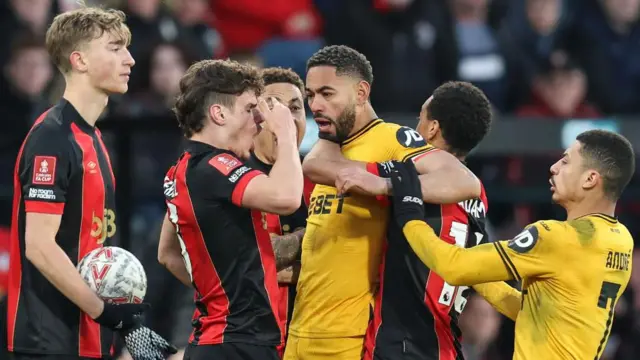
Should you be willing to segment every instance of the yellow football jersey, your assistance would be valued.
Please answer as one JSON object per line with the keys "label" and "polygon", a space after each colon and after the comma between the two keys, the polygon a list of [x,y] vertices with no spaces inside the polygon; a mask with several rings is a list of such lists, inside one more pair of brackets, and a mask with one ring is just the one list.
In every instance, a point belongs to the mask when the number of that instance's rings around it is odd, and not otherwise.
{"label": "yellow football jersey", "polygon": [[[383,241],[385,237],[389,210],[381,205],[374,197],[351,195],[338,196],[336,187],[317,185],[312,193],[305,235],[302,243],[301,270],[297,285],[297,291],[292,319],[289,330],[295,337],[330,338],[364,336],[367,327],[377,279]],[[404,160],[433,148],[413,129],[377,119],[342,143],[342,153],[348,159],[367,162],[379,162],[393,160]]]}
{"label": "yellow football jersey", "polygon": [[408,241],[421,259],[435,271],[458,285],[472,285],[485,282],[514,279],[522,282],[521,305],[514,309],[512,290],[498,291],[486,299],[495,304],[496,299],[505,299],[502,307],[496,306],[503,313],[516,318],[514,359],[599,359],[607,342],[614,316],[615,305],[627,286],[630,277],[633,240],[626,227],[613,218],[605,215],[593,214],[569,221],[539,221],[529,226],[512,240],[482,245],[469,249],[456,249],[441,241],[425,223],[411,220],[403,229]]}

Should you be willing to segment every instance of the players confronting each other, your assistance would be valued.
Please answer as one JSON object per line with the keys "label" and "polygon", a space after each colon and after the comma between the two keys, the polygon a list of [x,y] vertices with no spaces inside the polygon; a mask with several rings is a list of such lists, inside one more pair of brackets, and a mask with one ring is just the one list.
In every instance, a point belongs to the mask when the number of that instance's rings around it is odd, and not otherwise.
{"label": "players confronting each other", "polygon": [[558,162],[552,165],[550,181],[553,201],[566,209],[567,221],[546,220],[533,223],[510,241],[500,241],[467,249],[458,248],[442,241],[423,220],[425,210],[419,200],[422,191],[417,181],[417,173],[411,163],[398,163],[395,171],[391,174],[394,190],[393,200],[397,223],[403,231],[410,246],[425,264],[451,284],[463,286],[495,281],[522,280],[522,292],[506,298],[499,310],[516,322],[514,359],[565,358],[599,358],[607,342],[613,320],[615,305],[627,286],[630,276],[633,240],[627,229],[614,216],[616,203],[635,171],[635,154],[629,141],[616,133],[600,130],[592,130],[580,134]]}

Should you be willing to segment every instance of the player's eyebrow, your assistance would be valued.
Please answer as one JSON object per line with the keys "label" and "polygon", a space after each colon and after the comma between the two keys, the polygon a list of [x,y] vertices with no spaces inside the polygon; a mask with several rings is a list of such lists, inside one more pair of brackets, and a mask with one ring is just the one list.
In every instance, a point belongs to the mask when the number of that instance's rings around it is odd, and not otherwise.
{"label": "player's eyebrow", "polygon": [[119,40],[115,40],[109,41],[109,43],[107,44],[112,45],[122,46],[126,43],[124,39],[117,39]]}
{"label": "player's eyebrow", "polygon": [[330,86],[325,86],[322,86],[315,90],[309,89],[310,88],[305,88],[305,91],[308,93],[312,93],[316,92],[316,93],[325,91],[329,90],[330,91],[336,91],[336,89]]}
{"label": "player's eyebrow", "polygon": [[245,110],[251,110],[257,107],[257,103],[249,103],[245,106]]}
{"label": "player's eyebrow", "polygon": [[302,101],[303,100],[298,97],[296,97],[294,98],[289,101],[290,106],[291,105],[297,103],[301,103]]}

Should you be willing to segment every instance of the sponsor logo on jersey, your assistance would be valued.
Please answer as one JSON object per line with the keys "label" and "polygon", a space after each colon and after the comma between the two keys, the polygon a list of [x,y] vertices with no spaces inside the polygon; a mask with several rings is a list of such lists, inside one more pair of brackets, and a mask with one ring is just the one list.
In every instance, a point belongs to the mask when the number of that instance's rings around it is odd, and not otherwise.
{"label": "sponsor logo on jersey", "polygon": [[224,153],[222,154],[216,155],[209,160],[209,164],[218,170],[223,174],[227,176],[235,169],[242,165],[242,162],[233,156],[229,154]]}
{"label": "sponsor logo on jersey", "polygon": [[54,185],[56,163],[57,159],[53,156],[36,156],[34,160],[33,170],[33,174],[32,183],[39,185]]}
{"label": "sponsor logo on jersey", "polygon": [[241,176],[250,170],[251,169],[246,166],[243,166],[239,168],[229,177],[229,181],[232,183],[235,183]]}

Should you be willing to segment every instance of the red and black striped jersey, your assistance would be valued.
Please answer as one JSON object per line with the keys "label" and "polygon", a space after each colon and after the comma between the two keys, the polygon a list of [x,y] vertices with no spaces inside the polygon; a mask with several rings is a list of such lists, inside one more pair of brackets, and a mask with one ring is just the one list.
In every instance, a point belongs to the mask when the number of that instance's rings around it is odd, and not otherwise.
{"label": "red and black striped jersey", "polygon": [[[458,360],[463,358],[460,342],[461,332],[457,325],[459,314],[463,311],[470,289],[465,286],[453,286],[446,283],[440,276],[433,272],[422,262],[411,248],[402,231],[395,222],[390,222],[387,235],[387,242],[380,270],[380,287],[376,298],[373,319],[370,323],[365,340],[365,359],[388,360],[402,358],[430,360]],[[443,241],[462,247],[471,247],[487,241],[485,222],[488,205],[483,187],[480,199],[469,200],[456,204],[437,205],[425,203],[425,221],[430,225]]]}
{"label": "red and black striped jersey", "polygon": [[278,288],[275,261],[269,233],[262,225],[262,212],[242,207],[242,200],[246,187],[253,178],[263,173],[240,160],[235,154],[200,142],[189,140],[185,151],[174,166],[168,171],[164,184],[164,192],[170,220],[174,225],[183,249],[184,260],[196,291],[195,298],[196,308],[193,319],[194,329],[189,342],[194,345],[205,345],[232,342],[249,343],[257,345],[276,346],[282,343],[283,337],[278,314]]}
{"label": "red and black striped jersey", "polygon": [[62,100],[38,118],[23,144],[15,166],[13,214],[11,233],[10,268],[8,291],[8,347],[10,351],[24,353],[62,355],[98,358],[109,356],[114,334],[106,328],[102,328],[54,287],[25,257],[25,220],[27,212],[62,215],[61,223],[55,240],[75,265],[89,252],[108,243],[116,235],[115,190],[115,181],[107,151],[102,141],[100,131],[86,122],[69,102]]}
{"label": "red and black striped jersey", "polygon": [[[309,179],[304,177],[303,197],[300,208],[292,214],[284,216],[268,213],[263,213],[262,220],[262,225],[272,236],[277,235],[285,235],[295,231],[301,228],[305,228],[310,198],[312,192],[315,185]],[[280,322],[286,337],[288,325],[289,325],[293,311],[293,307],[296,294],[296,284],[279,284],[279,298],[278,302]],[[267,174],[271,171],[272,166],[263,162],[253,153],[248,162],[249,165]]]}

